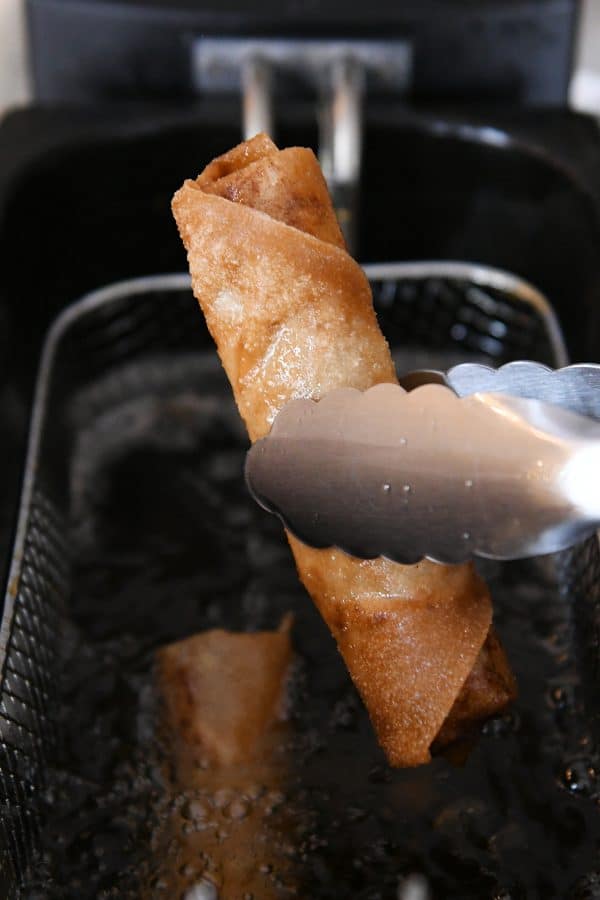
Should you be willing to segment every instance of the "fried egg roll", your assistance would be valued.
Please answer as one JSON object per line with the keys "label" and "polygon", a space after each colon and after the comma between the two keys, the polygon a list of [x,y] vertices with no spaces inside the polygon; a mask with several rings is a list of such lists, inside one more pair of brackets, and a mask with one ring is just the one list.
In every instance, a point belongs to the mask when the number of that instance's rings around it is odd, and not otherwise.
{"label": "fried egg roll", "polygon": [[[352,387],[363,391],[378,383],[397,381],[390,351],[376,319],[369,284],[361,268],[347,253],[319,165],[311,150],[297,147],[279,150],[269,138],[260,134],[213,161],[195,180],[187,180],[173,198],[173,212],[187,253],[193,288],[233,390],[235,400],[252,442],[266,435],[279,409],[293,398],[319,398],[335,388]],[[335,549],[314,550],[288,534],[300,578],[326,621],[369,713],[379,740],[392,766],[414,766],[430,761],[432,744],[439,747],[472,730],[474,724],[503,710],[515,694],[515,683],[503,651],[490,629],[493,616],[489,590],[471,565],[445,566],[426,561],[408,567],[384,559],[360,560]]]}

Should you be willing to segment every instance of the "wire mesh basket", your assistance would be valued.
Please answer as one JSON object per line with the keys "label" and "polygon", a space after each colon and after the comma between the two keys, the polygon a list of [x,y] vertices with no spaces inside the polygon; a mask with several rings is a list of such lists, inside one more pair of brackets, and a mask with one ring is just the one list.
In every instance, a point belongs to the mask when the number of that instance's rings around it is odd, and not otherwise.
{"label": "wire mesh basket", "polygon": [[[213,354],[212,343],[192,298],[187,275],[164,275],[123,282],[95,292],[67,309],[56,321],[46,341],[38,377],[18,524],[0,631],[1,684],[0,695],[0,894],[18,897],[20,883],[36,855],[43,826],[38,799],[45,786],[47,768],[57,745],[57,695],[54,663],[60,623],[68,616],[69,568],[68,522],[71,515],[72,453],[83,420],[92,418],[125,391],[135,392],[135,362],[146,359],[156,360],[153,368],[145,367],[143,389],[160,391],[166,376],[160,360],[172,360],[183,354]],[[557,366],[566,364],[566,353],[560,330],[550,307],[539,292],[510,275],[467,264],[423,263],[366,267],[382,328],[402,366],[428,362],[442,368],[445,363],[474,358],[498,365],[524,356]],[[581,651],[594,716],[599,711],[597,666],[600,557],[595,539],[549,561],[562,594],[582,610]],[[74,397],[84,391],[86,400],[78,414],[72,415]],[[125,365],[130,373],[126,386],[120,373]]]}

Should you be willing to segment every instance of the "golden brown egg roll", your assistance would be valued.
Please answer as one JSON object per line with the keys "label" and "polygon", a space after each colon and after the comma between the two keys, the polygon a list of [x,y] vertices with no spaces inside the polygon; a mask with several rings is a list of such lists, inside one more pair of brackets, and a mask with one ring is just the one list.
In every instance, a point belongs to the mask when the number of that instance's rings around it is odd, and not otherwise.
{"label": "golden brown egg roll", "polygon": [[292,658],[290,635],[291,617],[286,617],[277,631],[235,633],[216,628],[163,647],[157,654],[157,680],[165,711],[164,726],[173,766],[173,791],[183,802],[169,810],[153,842],[153,872],[141,894],[153,896],[150,884],[158,878],[165,897],[211,896],[210,885],[215,887],[220,900],[239,900],[248,895],[269,900],[289,896],[293,886],[284,796],[289,771],[288,730],[284,720],[286,690]]}
{"label": "golden brown egg roll", "polygon": [[[291,617],[287,616],[277,631],[238,633],[216,629],[202,632],[162,648],[156,653],[160,688],[164,701],[167,724],[176,746],[178,760],[187,754],[202,766],[222,767],[233,766],[261,757],[261,742],[270,725],[279,718],[282,711],[285,683],[291,660],[290,628]],[[181,773],[179,780],[186,784],[186,773]]]}
{"label": "golden brown egg roll", "polygon": [[[205,317],[252,441],[265,437],[280,407],[295,397],[318,399],[334,388],[351,387],[364,390],[380,382],[397,382],[389,348],[378,326],[367,277],[346,251],[320,168],[312,151],[297,147],[280,150],[261,134],[211,163],[195,181],[187,180],[173,198],[173,211],[187,254],[194,292]],[[409,766],[429,762],[434,741],[439,746],[505,707],[515,694],[515,683],[501,648],[494,642],[493,664],[485,646],[493,615],[488,589],[471,565],[443,566],[426,561],[406,567],[383,559],[364,561],[335,550],[315,550],[288,536],[301,579],[329,627],[368,710],[380,742],[392,766]]]}

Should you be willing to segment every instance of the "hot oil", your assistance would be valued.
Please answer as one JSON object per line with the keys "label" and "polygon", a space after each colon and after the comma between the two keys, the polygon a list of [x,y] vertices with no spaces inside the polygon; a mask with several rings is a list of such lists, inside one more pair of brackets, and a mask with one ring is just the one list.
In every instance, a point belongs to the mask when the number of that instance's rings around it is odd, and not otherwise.
{"label": "hot oil", "polygon": [[[72,598],[61,645],[62,745],[44,797],[49,822],[43,833],[44,856],[23,896],[30,898],[186,897],[190,900],[212,900],[223,854],[230,852],[232,834],[252,821],[251,852],[265,896],[365,900],[408,898],[600,898],[600,881],[594,877],[599,829],[596,761],[582,708],[571,610],[542,562],[488,568],[499,631],[519,680],[520,698],[508,715],[487,725],[484,734],[461,767],[442,759],[412,771],[389,769],[330,635],[299,583],[278,522],[252,504],[241,476],[247,444],[225,386],[210,392],[193,378],[160,396],[132,397],[108,404],[85,420],[86,402],[79,402],[78,442],[72,462],[72,543],[74,563]],[[185,791],[171,787],[170,740],[161,735],[153,670],[153,651],[163,644],[211,627],[244,630],[273,629],[290,609],[296,617],[292,636],[298,660],[291,686],[289,718],[277,741],[286,776],[277,786],[242,779],[235,785],[195,784]]]}

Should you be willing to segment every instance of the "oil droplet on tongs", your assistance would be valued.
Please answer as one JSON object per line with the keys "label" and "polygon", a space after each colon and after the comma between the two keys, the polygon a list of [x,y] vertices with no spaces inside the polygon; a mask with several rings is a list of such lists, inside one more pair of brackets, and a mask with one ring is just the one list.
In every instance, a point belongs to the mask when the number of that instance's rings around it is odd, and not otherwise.
{"label": "oil droplet on tongs", "polygon": [[405,484],[403,487],[403,491],[405,494],[409,494],[411,491],[411,487],[409,484]]}
{"label": "oil droplet on tongs", "polygon": [[383,483],[382,488],[383,493],[386,494],[390,494],[391,492],[391,484],[386,482],[387,483]]}

